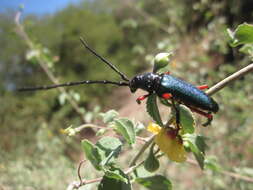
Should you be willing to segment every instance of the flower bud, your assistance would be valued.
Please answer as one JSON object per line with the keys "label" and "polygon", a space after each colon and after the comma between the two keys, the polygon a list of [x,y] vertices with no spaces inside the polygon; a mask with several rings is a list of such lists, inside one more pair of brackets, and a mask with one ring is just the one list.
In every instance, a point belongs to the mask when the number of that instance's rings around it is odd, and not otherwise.
{"label": "flower bud", "polygon": [[160,53],[156,55],[154,59],[154,63],[153,72],[157,72],[159,69],[163,68],[169,64],[170,58],[172,56],[172,52],[168,53]]}

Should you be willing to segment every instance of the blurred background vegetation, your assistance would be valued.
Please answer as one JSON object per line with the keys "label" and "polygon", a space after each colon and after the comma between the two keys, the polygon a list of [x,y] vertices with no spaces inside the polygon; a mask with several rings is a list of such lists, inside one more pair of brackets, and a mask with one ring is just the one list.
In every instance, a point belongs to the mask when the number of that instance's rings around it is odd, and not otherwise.
{"label": "blurred background vegetation", "polygon": [[[129,76],[133,76],[150,68],[150,61],[156,53],[174,51],[174,69],[170,72],[194,84],[205,84],[212,85],[251,62],[251,57],[246,55],[237,48],[232,49],[228,44],[226,36],[226,28],[234,29],[237,25],[244,22],[253,23],[253,0],[232,0],[228,1],[208,0],[193,0],[189,1],[179,0],[142,0],[134,1],[96,0],[88,1],[84,0],[66,7],[54,13],[41,15],[27,14],[21,18],[21,22],[35,47],[43,52],[44,59],[49,70],[60,82],[64,82],[91,79],[106,79],[119,80],[118,76],[81,46],[79,39],[82,35],[95,50],[107,58]],[[47,76],[36,59],[32,55],[37,53],[28,47],[25,40],[18,35],[14,20],[18,7],[0,12],[0,115],[0,189],[61,189],[66,188],[68,183],[75,179],[77,162],[82,158],[79,138],[68,138],[60,132],[71,125],[78,126],[85,122],[96,122],[96,116],[100,109],[104,111],[113,108],[117,110],[129,105],[123,103],[130,97],[130,92],[119,98],[120,88],[100,85],[82,86],[67,89],[72,99],[77,105],[79,109],[73,109],[73,105],[66,101],[66,95],[56,90],[24,93],[17,93],[16,88],[24,86],[33,86],[53,83]],[[239,175],[243,175],[253,177],[253,116],[252,112],[253,106],[253,75],[249,74],[216,94],[215,98],[219,102],[221,109],[215,117],[212,127],[200,128],[200,132],[210,138],[208,155],[214,155],[218,162],[224,169],[235,172]],[[200,169],[185,165],[176,166],[171,163],[166,162],[166,169],[173,181],[174,189],[253,189],[252,183],[227,176],[218,172],[207,172],[203,175]],[[86,131],[85,137],[92,137],[92,131]],[[146,123],[151,120],[146,113]]]}

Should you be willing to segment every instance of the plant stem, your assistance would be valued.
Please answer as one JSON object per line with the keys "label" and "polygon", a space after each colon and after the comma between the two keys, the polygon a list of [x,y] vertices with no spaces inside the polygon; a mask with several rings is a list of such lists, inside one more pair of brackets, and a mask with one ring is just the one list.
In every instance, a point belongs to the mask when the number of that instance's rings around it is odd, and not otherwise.
{"label": "plant stem", "polygon": [[152,135],[142,147],[140,150],[130,163],[129,167],[131,167],[135,165],[136,163],[136,162],[139,158],[145,151],[153,141],[153,140],[155,136],[156,135]]}
{"label": "plant stem", "polygon": [[[217,171],[220,173],[236,179],[238,179],[248,182],[253,183],[253,178],[248,176],[244,176],[233,172],[221,170],[222,171]],[[195,166],[199,166],[197,162],[191,159],[187,159],[187,162]]]}
{"label": "plant stem", "polygon": [[[31,40],[27,34],[22,24],[20,23],[21,11],[20,11],[16,14],[15,18],[15,22],[17,27],[16,33],[17,32],[31,50],[36,49],[33,42]],[[83,118],[83,113],[76,102],[75,101],[67,92],[64,87],[59,87],[58,89],[62,94],[66,94],[66,98],[69,102],[70,104],[73,108],[78,114],[82,122],[85,123],[84,116]],[[40,66],[46,74],[51,81],[55,84],[59,84],[58,80],[50,70],[47,65],[46,62],[40,59],[37,60]]]}
{"label": "plant stem", "polygon": [[245,75],[248,73],[253,71],[253,63],[249,65],[238,71],[226,78],[219,82],[208,90],[207,89],[206,94],[210,95],[210,96],[214,94],[229,84],[235,80],[236,80]]}

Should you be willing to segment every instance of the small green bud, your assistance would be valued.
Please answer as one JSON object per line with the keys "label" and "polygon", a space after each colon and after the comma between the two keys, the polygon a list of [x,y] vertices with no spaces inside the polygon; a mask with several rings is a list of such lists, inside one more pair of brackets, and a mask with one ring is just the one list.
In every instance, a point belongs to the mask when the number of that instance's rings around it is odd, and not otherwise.
{"label": "small green bud", "polygon": [[76,134],[76,130],[72,128],[72,126],[69,127],[65,129],[60,131],[64,134],[67,134],[69,136],[75,136]]}
{"label": "small green bud", "polygon": [[106,129],[102,128],[100,129],[96,132],[96,136],[100,136],[104,134],[106,131]]}
{"label": "small green bud", "polygon": [[171,55],[172,57],[172,52],[168,53],[160,53],[155,56],[154,61],[154,66],[153,71],[155,72],[162,68],[166,67],[169,63]]}

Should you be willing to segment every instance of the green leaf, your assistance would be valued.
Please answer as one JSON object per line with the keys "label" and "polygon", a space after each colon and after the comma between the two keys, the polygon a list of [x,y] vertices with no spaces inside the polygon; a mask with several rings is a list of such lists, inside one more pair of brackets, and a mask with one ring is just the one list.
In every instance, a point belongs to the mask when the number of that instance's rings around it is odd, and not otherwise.
{"label": "green leaf", "polygon": [[141,166],[135,169],[134,172],[134,177],[137,178],[149,177],[153,175],[154,174],[146,170],[144,166],[142,164]]}
{"label": "green leaf", "polygon": [[222,170],[221,166],[218,164],[217,159],[216,157],[208,157],[207,159],[206,157],[204,164],[205,164],[205,168],[208,169],[212,170],[213,171],[218,172]]}
{"label": "green leaf", "polygon": [[113,159],[118,157],[119,154],[121,150],[122,144],[117,138],[111,137],[102,137],[96,144],[96,145],[93,144],[87,140],[83,140],[82,142],[82,146],[84,150],[85,154],[87,158],[97,170],[99,170],[103,169],[104,166],[109,165],[114,161]]}
{"label": "green leaf", "polygon": [[110,110],[105,113],[101,113],[100,116],[102,116],[103,120],[104,123],[108,123],[113,121],[117,116],[118,118],[118,114],[119,115],[117,111],[113,110]]}
{"label": "green leaf", "polygon": [[98,140],[96,144],[99,148],[104,150],[108,152],[115,150],[120,146],[122,146],[122,144],[120,140],[114,137],[106,136]]}
{"label": "green leaf", "polygon": [[121,26],[122,24],[122,27],[131,28],[136,28],[138,26],[138,22],[137,24],[136,20],[132,19],[126,19],[122,22]]}
{"label": "green leaf", "polygon": [[148,189],[153,190],[172,190],[172,185],[170,181],[168,179],[161,175],[154,175],[156,176],[152,176],[143,178],[136,178],[136,182],[142,185]]}
{"label": "green leaf", "polygon": [[241,52],[248,55],[253,56],[253,44],[246,44],[242,46],[239,50]]}
{"label": "green leaf", "polygon": [[135,130],[134,125],[132,121],[126,118],[122,118],[118,119],[115,119],[113,125],[113,127],[116,131],[117,132],[124,137],[127,142],[131,145],[135,143]]}
{"label": "green leaf", "polygon": [[235,47],[236,46],[243,44],[252,44],[253,42],[253,25],[245,23],[244,23],[240,25],[239,25],[234,32],[228,30],[228,34],[231,42],[230,41],[231,46]]}
{"label": "green leaf", "polygon": [[107,177],[122,181],[122,182],[127,183],[128,181],[129,180],[127,175],[120,169],[115,167],[111,167],[109,171],[108,169],[105,173],[105,174]]}
{"label": "green leaf", "polygon": [[193,153],[201,169],[204,169],[205,153],[205,149],[206,151],[207,146],[205,142],[205,138],[202,136],[194,134],[185,134],[183,135],[182,135],[184,143],[184,146],[185,144],[186,148],[190,148],[190,149]]}
{"label": "green leaf", "polygon": [[121,170],[117,168],[113,168],[112,170],[106,172],[98,187],[98,190],[131,190],[131,184],[128,176]]}
{"label": "green leaf", "polygon": [[253,25],[245,23],[240,25],[239,25],[235,31],[235,37],[238,41],[239,44],[244,44],[253,43]]}
{"label": "green leaf", "polygon": [[180,125],[181,125],[183,130],[183,134],[188,133],[192,134],[193,132],[194,134],[195,128],[195,122],[194,117],[190,109],[187,107],[183,105],[179,105],[181,106],[178,106],[180,115]]}
{"label": "green leaf", "polygon": [[154,120],[157,124],[163,127],[163,125],[160,115],[158,108],[156,99],[157,95],[156,94],[152,94],[148,97],[147,101],[146,106],[147,111],[149,114]]}
{"label": "green leaf", "polygon": [[144,167],[147,171],[152,172],[154,172],[159,169],[160,163],[159,165],[159,161],[155,156],[153,152],[153,145],[150,149],[148,157],[144,162]]}
{"label": "green leaf", "polygon": [[95,168],[95,169],[100,170],[101,170],[101,168],[100,164],[102,160],[101,154],[100,154],[98,149],[94,144],[87,140],[83,140],[81,143],[87,159],[90,161]]}
{"label": "green leaf", "polygon": [[122,144],[119,140],[119,139],[112,137],[107,136],[100,139],[96,144],[96,145],[99,149],[100,153],[104,155],[102,161],[101,160],[101,165],[103,166],[109,163],[112,158],[117,158],[121,150]]}

